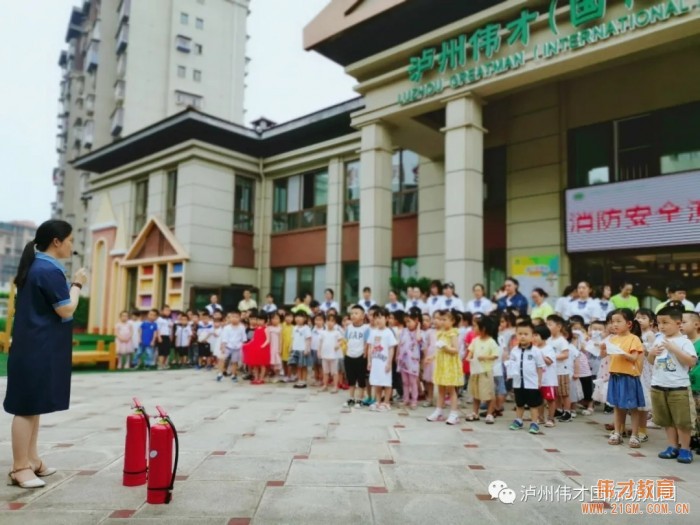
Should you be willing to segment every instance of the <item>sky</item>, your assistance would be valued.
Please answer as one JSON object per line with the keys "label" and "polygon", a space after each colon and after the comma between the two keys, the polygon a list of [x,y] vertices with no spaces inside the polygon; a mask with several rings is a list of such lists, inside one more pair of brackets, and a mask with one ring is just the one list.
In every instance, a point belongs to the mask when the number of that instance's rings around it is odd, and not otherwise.
{"label": "sky", "polygon": [[[83,4],[81,0],[16,0],[3,3],[3,15],[0,19],[0,34],[5,35],[5,41],[16,43],[0,52],[0,71],[4,72],[5,81],[0,85],[0,157],[2,164],[0,175],[0,221],[31,220],[38,224],[50,217],[50,203],[56,198],[51,174],[58,161],[55,149],[60,73],[58,62],[59,53],[65,46],[64,38],[72,6]],[[357,96],[352,89],[356,81],[344,74],[341,67],[314,52],[304,52],[302,44],[302,29],[330,0],[251,0],[251,14],[248,20],[249,39],[247,54],[251,59],[245,101],[247,123],[262,115],[276,122],[283,122]]]}

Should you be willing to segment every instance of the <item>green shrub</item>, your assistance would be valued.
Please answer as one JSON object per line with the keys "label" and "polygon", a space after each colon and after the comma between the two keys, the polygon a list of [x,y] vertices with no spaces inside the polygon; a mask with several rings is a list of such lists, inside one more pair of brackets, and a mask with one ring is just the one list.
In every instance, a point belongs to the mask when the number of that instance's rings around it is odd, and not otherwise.
{"label": "green shrub", "polygon": [[6,318],[0,318],[0,332],[4,332],[6,328]]}
{"label": "green shrub", "polygon": [[87,328],[88,323],[89,311],[89,307],[90,301],[89,297],[85,297],[81,296],[77,307],[73,315],[75,328]]}

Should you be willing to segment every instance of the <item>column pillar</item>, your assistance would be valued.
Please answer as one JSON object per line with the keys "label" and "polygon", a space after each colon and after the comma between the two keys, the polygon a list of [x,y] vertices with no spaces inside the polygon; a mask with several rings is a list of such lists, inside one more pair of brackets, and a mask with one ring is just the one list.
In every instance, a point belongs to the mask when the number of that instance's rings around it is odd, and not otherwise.
{"label": "column pillar", "polygon": [[359,285],[360,291],[368,285],[372,290],[374,299],[382,305],[389,291],[391,272],[392,237],[392,143],[390,134],[386,126],[378,121],[363,127],[361,131],[360,206],[360,238]]}
{"label": "column pillar", "polygon": [[326,287],[334,290],[336,302],[342,302],[342,291],[341,287],[342,275],[341,251],[344,198],[343,200],[344,177],[343,162],[338,158],[332,158],[328,167],[328,187],[327,220],[326,267]]}
{"label": "column pillar", "polygon": [[424,158],[421,159],[418,183],[419,201],[418,230],[418,265],[420,275],[434,279],[443,279],[443,273],[445,269],[445,172],[444,163]]}
{"label": "column pillar", "polygon": [[483,146],[485,130],[482,126],[482,103],[475,96],[470,95],[448,101],[446,109],[445,148],[445,279],[455,283],[457,293],[465,297],[474,283],[481,282],[484,276],[483,259]]}

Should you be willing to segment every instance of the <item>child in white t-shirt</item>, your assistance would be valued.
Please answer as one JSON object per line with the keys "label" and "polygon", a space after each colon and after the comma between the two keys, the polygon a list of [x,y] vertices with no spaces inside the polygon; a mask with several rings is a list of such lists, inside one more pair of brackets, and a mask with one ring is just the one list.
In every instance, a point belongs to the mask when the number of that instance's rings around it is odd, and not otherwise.
{"label": "child in white t-shirt", "polygon": [[571,370],[569,364],[569,342],[563,334],[565,322],[559,315],[550,315],[547,319],[546,324],[551,333],[551,337],[549,343],[554,349],[556,357],[558,385],[557,394],[557,405],[561,414],[559,421],[571,421],[570,404],[570,381]]}
{"label": "child in white t-shirt", "polygon": [[548,412],[545,418],[544,426],[550,428],[555,426],[555,417],[558,381],[557,370],[556,353],[553,347],[548,343],[552,332],[544,325],[539,325],[534,328],[533,345],[540,350],[546,367],[542,375],[542,383],[540,389],[543,400],[548,404]]}
{"label": "child in white t-shirt", "polygon": [[337,351],[340,347],[342,336],[337,329],[336,315],[329,314],[326,321],[326,328],[320,332],[319,349],[319,355],[322,363],[323,383],[322,391],[327,391],[329,382],[333,382],[333,389],[331,393],[338,393],[338,383],[339,379],[338,370],[338,358]]}
{"label": "child in white t-shirt", "polygon": [[374,390],[373,397],[376,401],[370,406],[370,410],[384,412],[391,409],[392,381],[392,364],[396,347],[398,343],[393,331],[387,327],[387,321],[389,314],[386,309],[380,308],[374,314],[375,328],[371,331],[368,342],[370,353],[368,367],[370,374],[370,384]]}

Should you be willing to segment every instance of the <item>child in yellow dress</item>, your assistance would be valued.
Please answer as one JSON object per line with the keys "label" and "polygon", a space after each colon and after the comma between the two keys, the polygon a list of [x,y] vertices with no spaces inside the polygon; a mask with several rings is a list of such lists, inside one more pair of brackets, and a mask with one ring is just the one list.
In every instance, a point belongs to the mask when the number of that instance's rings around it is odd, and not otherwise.
{"label": "child in yellow dress", "polygon": [[462,365],[459,356],[458,331],[455,327],[459,322],[458,315],[452,311],[447,311],[442,314],[443,326],[437,333],[437,351],[434,358],[436,362],[433,381],[438,386],[437,409],[426,419],[431,422],[444,420],[443,409],[445,402],[445,397],[448,393],[450,397],[451,411],[445,423],[456,426],[459,420],[457,388],[463,385]]}
{"label": "child in yellow dress", "polygon": [[294,315],[289,312],[285,314],[284,323],[281,330],[281,350],[282,372],[281,380],[291,382],[295,379],[289,378],[288,371],[288,361],[290,356],[292,343],[293,332],[294,326],[293,327]]}

